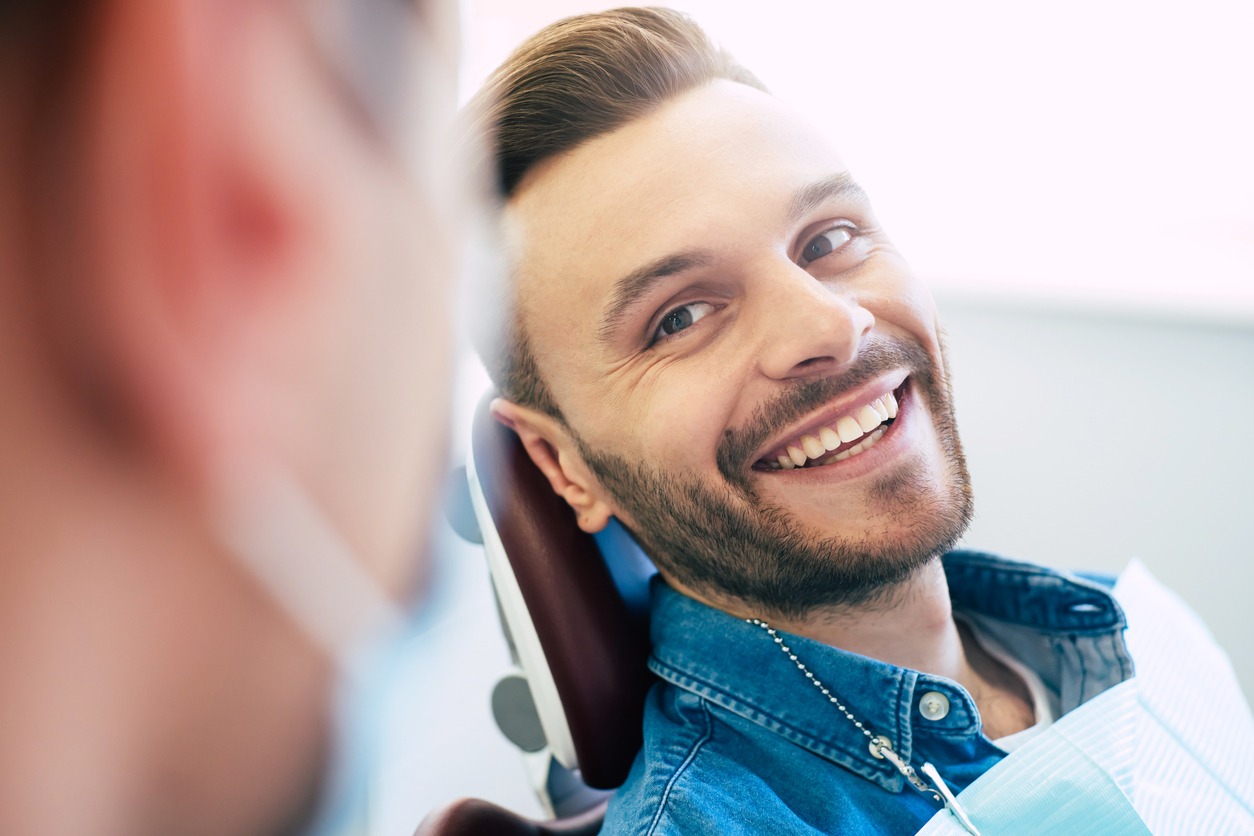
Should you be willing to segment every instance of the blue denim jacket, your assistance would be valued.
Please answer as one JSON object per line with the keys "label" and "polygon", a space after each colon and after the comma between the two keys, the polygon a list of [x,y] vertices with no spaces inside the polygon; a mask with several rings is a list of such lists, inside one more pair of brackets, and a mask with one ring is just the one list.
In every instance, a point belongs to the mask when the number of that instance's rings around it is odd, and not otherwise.
{"label": "blue denim jacket", "polygon": [[[626,781],[611,801],[603,833],[619,834],[915,833],[940,807],[931,797],[916,791],[889,761],[872,757],[867,737],[814,687],[762,629],[690,599],[654,579],[651,626],[654,647],[649,667],[663,680],[649,692],[644,718],[644,744]],[[1133,675],[1132,664],[1123,640],[1124,617],[1117,603],[1101,585],[1051,570],[971,551],[955,551],[943,558],[954,608],[1041,676],[1059,716]],[[1006,755],[983,734],[977,709],[969,694],[952,680],[890,665],[797,636],[784,637],[796,654],[874,734],[888,736],[895,751],[918,769],[926,760],[934,764],[956,794]],[[930,720],[919,709],[921,697],[935,691],[948,698],[949,713]]]}

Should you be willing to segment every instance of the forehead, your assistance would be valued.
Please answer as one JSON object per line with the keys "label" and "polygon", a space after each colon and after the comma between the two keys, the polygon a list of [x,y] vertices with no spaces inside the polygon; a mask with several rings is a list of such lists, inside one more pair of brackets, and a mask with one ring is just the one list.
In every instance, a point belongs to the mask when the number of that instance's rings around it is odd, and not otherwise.
{"label": "forehead", "polygon": [[[605,304],[616,280],[642,265],[676,252],[697,247],[736,257],[739,250],[779,244],[789,207],[797,189],[846,168],[821,132],[793,108],[756,89],[728,81],[716,81],[676,97],[651,114],[544,162],[527,175],[505,212],[507,245],[514,265],[523,319],[545,375],[558,386],[543,356],[594,342],[597,312]],[[560,319],[560,335],[552,327]]]}

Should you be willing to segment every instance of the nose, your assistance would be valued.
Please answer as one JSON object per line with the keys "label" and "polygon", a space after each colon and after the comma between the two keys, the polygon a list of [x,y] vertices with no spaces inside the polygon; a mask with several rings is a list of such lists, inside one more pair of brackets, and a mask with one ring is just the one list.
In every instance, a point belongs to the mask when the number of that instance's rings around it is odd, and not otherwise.
{"label": "nose", "polygon": [[760,364],[762,373],[771,378],[782,380],[823,376],[840,370],[856,358],[864,337],[869,333],[875,322],[873,314],[860,304],[851,286],[838,280],[821,282],[796,264],[789,262],[776,268],[764,280]]}

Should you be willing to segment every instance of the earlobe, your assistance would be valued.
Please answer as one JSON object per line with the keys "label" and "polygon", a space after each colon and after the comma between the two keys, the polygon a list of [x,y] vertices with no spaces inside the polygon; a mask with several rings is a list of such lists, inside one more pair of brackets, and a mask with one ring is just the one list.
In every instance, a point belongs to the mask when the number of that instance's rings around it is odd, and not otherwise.
{"label": "earlobe", "polygon": [[[583,531],[592,534],[604,529],[612,515],[610,507],[601,498],[599,484],[590,484],[581,480],[568,479],[565,489],[559,492],[575,512],[578,525]],[[568,464],[563,466],[563,470],[568,472],[574,468]],[[558,458],[560,463],[563,457],[559,451]]]}
{"label": "earlobe", "polygon": [[606,505],[598,502],[594,508],[582,513],[578,513],[577,520],[579,527],[588,534],[594,534],[602,530],[607,526],[612,515]]}
{"label": "earlobe", "polygon": [[606,527],[614,510],[603,496],[603,490],[579,455],[568,433],[550,416],[498,397],[491,405],[493,417],[516,433],[532,461],[548,480],[554,492],[563,498],[575,513],[579,528],[588,533],[595,533]]}

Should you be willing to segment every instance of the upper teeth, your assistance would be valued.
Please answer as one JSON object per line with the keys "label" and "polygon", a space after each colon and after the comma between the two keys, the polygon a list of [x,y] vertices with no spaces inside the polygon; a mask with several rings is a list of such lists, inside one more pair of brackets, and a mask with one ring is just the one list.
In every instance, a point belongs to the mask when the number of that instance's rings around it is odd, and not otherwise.
{"label": "upper teeth", "polygon": [[891,392],[837,419],[832,425],[823,427],[813,433],[803,435],[786,446],[786,454],[778,455],[777,460],[779,469],[792,469],[822,457],[842,444],[854,441],[870,433],[861,443],[832,457],[832,461],[839,461],[869,449],[883,434],[886,428],[877,429],[883,422],[896,417],[899,404]]}

